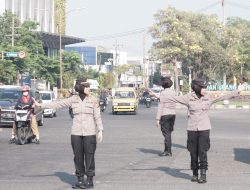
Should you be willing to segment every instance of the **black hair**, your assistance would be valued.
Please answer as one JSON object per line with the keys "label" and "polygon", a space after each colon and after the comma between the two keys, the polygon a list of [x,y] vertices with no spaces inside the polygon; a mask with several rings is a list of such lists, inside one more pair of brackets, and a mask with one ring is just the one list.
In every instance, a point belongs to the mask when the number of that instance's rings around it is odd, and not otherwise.
{"label": "black hair", "polygon": [[172,80],[168,77],[162,77],[161,82],[161,84],[164,89],[169,88],[173,85],[173,84]]}

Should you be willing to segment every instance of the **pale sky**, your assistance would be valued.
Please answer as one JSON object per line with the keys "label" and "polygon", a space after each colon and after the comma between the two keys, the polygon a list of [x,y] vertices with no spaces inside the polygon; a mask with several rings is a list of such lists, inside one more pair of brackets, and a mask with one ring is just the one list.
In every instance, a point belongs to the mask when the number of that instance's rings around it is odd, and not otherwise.
{"label": "pale sky", "polygon": [[[207,14],[217,14],[222,22],[223,14],[221,3],[222,0],[67,0],[67,11],[78,8],[84,7],[86,8],[78,11],[71,11],[66,16],[66,35],[84,38],[87,40],[83,45],[98,46],[102,46],[113,49],[116,39],[119,45],[120,43],[119,50],[128,52],[128,57],[142,56],[143,52],[143,32],[138,32],[153,25],[154,21],[153,15],[159,10],[172,6],[180,10],[199,12]],[[250,20],[250,0],[224,0],[225,6],[225,17],[234,16],[238,16]],[[149,34],[146,34],[145,41],[145,52],[149,49],[152,44],[152,40]],[[128,36],[117,37],[124,34]],[[114,38],[110,38],[110,36],[117,36]]]}

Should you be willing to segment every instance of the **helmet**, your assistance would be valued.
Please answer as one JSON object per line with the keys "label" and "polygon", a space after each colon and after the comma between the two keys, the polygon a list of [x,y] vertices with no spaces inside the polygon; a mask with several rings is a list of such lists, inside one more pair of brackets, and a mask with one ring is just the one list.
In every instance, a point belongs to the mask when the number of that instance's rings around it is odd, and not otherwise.
{"label": "helmet", "polygon": [[20,88],[21,92],[27,91],[30,91],[30,87],[27,85],[21,86],[21,90]]}

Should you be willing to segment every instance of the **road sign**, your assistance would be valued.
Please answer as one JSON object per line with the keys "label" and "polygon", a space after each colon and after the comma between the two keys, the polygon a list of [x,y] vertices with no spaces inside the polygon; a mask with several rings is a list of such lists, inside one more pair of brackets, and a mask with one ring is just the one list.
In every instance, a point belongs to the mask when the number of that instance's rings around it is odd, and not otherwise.
{"label": "road sign", "polygon": [[19,52],[5,52],[5,56],[8,57],[18,57]]}
{"label": "road sign", "polygon": [[18,54],[19,58],[24,58],[26,54],[25,53],[24,51],[20,51]]}

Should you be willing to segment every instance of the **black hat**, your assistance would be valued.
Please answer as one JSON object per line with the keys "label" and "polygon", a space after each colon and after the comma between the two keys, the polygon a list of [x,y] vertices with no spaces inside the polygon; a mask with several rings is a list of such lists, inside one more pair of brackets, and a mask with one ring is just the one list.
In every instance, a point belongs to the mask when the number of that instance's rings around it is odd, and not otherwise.
{"label": "black hat", "polygon": [[80,79],[76,79],[76,84],[81,85],[83,85],[85,87],[89,87],[90,86],[89,81],[88,83],[86,78],[78,78]]}
{"label": "black hat", "polygon": [[203,79],[199,78],[192,80],[192,84],[195,85],[197,85],[203,88],[206,88],[207,86],[207,81]]}
{"label": "black hat", "polygon": [[84,91],[85,86],[86,87],[90,87],[90,84],[88,83],[86,78],[80,78],[76,80],[75,87],[74,87],[76,92]]}
{"label": "black hat", "polygon": [[163,88],[170,88],[173,84],[172,80],[168,77],[162,77],[161,79],[161,83]]}

